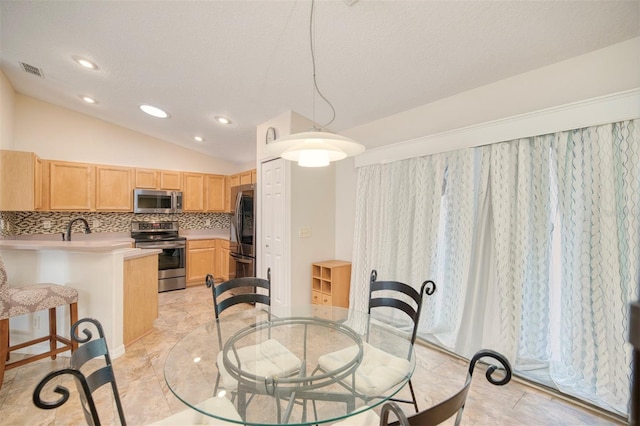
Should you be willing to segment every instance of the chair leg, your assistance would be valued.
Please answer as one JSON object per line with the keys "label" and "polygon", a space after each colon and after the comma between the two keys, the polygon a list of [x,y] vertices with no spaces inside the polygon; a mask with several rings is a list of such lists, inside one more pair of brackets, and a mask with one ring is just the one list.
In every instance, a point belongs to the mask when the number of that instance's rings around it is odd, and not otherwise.
{"label": "chair leg", "polygon": [[409,386],[412,397],[413,404],[416,412],[417,414],[419,411],[416,398],[415,395],[411,380],[409,380]]}
{"label": "chair leg", "polygon": [[[49,343],[51,352],[55,351],[57,345],[57,341],[56,337],[57,335],[56,312],[56,308],[49,308]],[[55,360],[57,356],[56,354],[52,354],[51,357],[52,360]]]}
{"label": "chair leg", "polygon": [[[73,303],[69,305],[70,313],[70,327],[78,321],[78,312],[77,303]],[[78,347],[78,342],[74,340],[72,336],[70,336],[71,344],[71,351],[72,353],[76,351]]]}
{"label": "chair leg", "polygon": [[1,389],[4,377],[6,359],[8,355],[9,339],[9,319],[8,318],[0,320],[0,387]]}

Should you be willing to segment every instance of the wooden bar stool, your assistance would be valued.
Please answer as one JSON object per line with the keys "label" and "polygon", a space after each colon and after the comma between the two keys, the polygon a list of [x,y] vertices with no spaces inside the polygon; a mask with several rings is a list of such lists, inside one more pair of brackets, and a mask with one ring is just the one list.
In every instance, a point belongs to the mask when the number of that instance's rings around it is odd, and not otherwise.
{"label": "wooden bar stool", "polygon": [[[78,294],[77,290],[70,287],[54,284],[35,284],[16,286],[8,286],[7,276],[3,261],[0,256],[0,387],[1,389],[5,371],[14,368],[48,357],[55,359],[57,354],[69,350],[73,352],[77,349],[77,342],[62,337],[57,334],[56,317],[56,307],[69,305],[70,317],[70,324],[74,324],[78,318],[77,306]],[[9,318],[37,312],[49,309],[49,335],[11,346],[9,340]],[[10,352],[49,340],[49,351],[42,353],[28,356],[18,361],[8,362]],[[59,348],[58,343],[62,344]]]}

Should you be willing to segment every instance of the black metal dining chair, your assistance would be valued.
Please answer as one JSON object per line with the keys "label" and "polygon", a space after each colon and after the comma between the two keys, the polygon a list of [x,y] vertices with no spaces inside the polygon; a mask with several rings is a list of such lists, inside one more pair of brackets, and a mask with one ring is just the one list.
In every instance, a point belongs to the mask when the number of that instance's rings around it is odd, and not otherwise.
{"label": "black metal dining chair", "polygon": [[[382,390],[390,389],[401,381],[408,373],[411,350],[416,338],[418,325],[422,309],[423,295],[433,295],[436,289],[435,283],[430,280],[424,281],[419,291],[407,284],[396,281],[377,281],[377,270],[372,270],[370,278],[370,292],[368,312],[370,316],[373,308],[391,308],[401,311],[410,318],[412,326],[409,350],[406,358],[402,360],[366,343],[364,355],[360,365],[351,377],[342,380],[341,383],[366,401],[373,399]],[[317,371],[328,372],[349,361],[353,355],[353,348],[348,348],[328,354],[319,357]],[[394,398],[393,401],[413,404],[417,413],[418,407],[412,383],[409,379],[409,386],[412,400],[407,400]],[[407,371],[403,374],[398,368],[394,369],[389,368],[389,364],[402,365],[403,360]],[[369,338],[369,330],[371,319],[367,324],[367,341]],[[376,375],[368,375],[366,371],[377,371]]]}
{"label": "black metal dining chair", "polygon": [[[102,424],[93,393],[104,385],[110,385],[120,424],[125,426],[126,422],[113,368],[102,326],[100,322],[91,318],[84,318],[73,324],[71,328],[71,339],[81,344],[71,357],[70,367],[48,373],[37,385],[32,396],[32,402],[40,409],[56,409],[69,401],[70,393],[67,388],[59,384],[52,390],[60,396],[56,401],[48,401],[42,397],[46,393],[47,384],[57,377],[70,374],[74,379],[80,398],[81,405],[87,424],[91,426],[98,426]],[[225,422],[205,415],[194,409],[186,409],[152,424],[156,426],[165,425],[208,424],[230,425],[235,423]],[[231,401],[223,397],[212,397],[197,405],[200,410],[213,413],[218,413],[223,417],[243,422]],[[80,325],[88,323],[92,324],[98,334],[98,338],[93,339],[94,335],[90,329],[84,328],[82,331],[85,337],[80,337],[77,332]],[[112,413],[110,404],[108,412]]]}
{"label": "black metal dining chair", "polygon": [[[126,425],[125,418],[106,341],[101,323],[93,318],[83,318],[71,325],[71,339],[75,342],[82,344],[71,354],[70,367],[48,373],[38,384],[33,393],[33,403],[40,409],[56,409],[68,401],[70,394],[68,389],[60,385],[55,386],[54,392],[62,396],[54,402],[48,402],[42,399],[41,394],[46,385],[53,379],[59,376],[67,374],[72,375],[75,380],[86,422],[90,425],[100,425],[101,423],[95,402],[93,398],[93,392],[104,385],[110,385],[118,415],[121,424]],[[84,337],[80,337],[77,333],[79,325],[90,322],[98,332],[99,337],[92,340],[93,334],[87,327],[83,331]],[[95,359],[101,360],[100,365],[92,363],[90,372],[82,371],[85,364]]]}
{"label": "black metal dining chair", "polygon": [[[215,285],[213,276],[209,273],[206,277],[206,286],[212,289],[214,309],[218,333],[218,348],[223,349],[222,329],[221,331],[218,320],[221,313],[235,305],[246,303],[255,304],[259,303],[270,307],[271,303],[270,293],[271,279],[270,268],[267,272],[267,279],[252,277],[235,278]],[[250,372],[260,377],[269,377],[273,376],[286,377],[298,373],[302,365],[301,360],[288,349],[275,339],[271,338],[258,344],[235,349],[231,352],[234,356],[229,360],[237,367],[252,365],[258,370]],[[218,370],[214,391],[217,395],[221,379],[225,389],[233,394],[237,391],[238,382],[225,368],[223,360],[223,350],[219,351],[216,362]],[[258,289],[264,289],[266,294],[259,292]],[[270,309],[267,313],[270,317]]]}
{"label": "black metal dining chair", "polygon": [[[499,363],[499,367],[490,363],[484,375],[492,385],[502,386],[508,384],[512,377],[512,368],[507,358],[497,352],[485,349],[477,352],[470,361],[467,376],[463,387],[447,399],[425,410],[408,417],[395,402],[387,402],[382,406],[379,417],[371,410],[349,418],[345,421],[334,424],[333,426],[369,426],[377,424],[381,426],[436,426],[455,416],[455,426],[459,425],[461,422],[472,380],[473,371],[477,362],[485,358],[491,358]],[[390,422],[391,415],[395,416],[397,420]]]}

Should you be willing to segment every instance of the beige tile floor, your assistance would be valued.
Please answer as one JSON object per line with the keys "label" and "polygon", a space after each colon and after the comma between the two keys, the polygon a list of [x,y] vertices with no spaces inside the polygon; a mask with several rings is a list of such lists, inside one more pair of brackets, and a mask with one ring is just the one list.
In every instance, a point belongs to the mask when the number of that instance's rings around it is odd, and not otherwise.
{"label": "beige tile floor", "polygon": [[[210,290],[201,286],[159,295],[160,311],[153,332],[127,348],[124,356],[114,360],[114,367],[128,425],[143,425],[162,419],[185,408],[170,392],[163,379],[164,360],[169,350],[182,335],[214,317]],[[482,374],[475,374],[462,423],[468,425],[613,425],[625,423],[581,407],[559,397],[516,380],[503,387],[489,385]],[[65,367],[69,359],[60,355],[56,361],[43,360],[7,372],[0,393],[0,425],[69,425],[84,424],[74,386],[70,402],[55,410],[40,410],[31,403],[31,396],[34,386],[49,371]],[[420,345],[416,349],[417,365],[413,381],[420,407],[427,407],[438,402],[457,390],[464,380],[467,363],[442,352]],[[108,393],[99,398],[101,406],[109,408]],[[411,407],[402,404],[409,414]]]}

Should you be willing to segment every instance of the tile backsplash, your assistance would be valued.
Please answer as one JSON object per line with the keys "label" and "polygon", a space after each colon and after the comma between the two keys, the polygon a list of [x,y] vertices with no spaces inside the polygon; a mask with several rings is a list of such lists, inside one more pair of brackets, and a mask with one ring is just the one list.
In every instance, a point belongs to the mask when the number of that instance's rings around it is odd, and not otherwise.
{"label": "tile backsplash", "polygon": [[[7,237],[18,235],[47,234],[58,234],[64,232],[69,221],[78,217],[86,218],[93,233],[106,232],[130,232],[132,220],[178,220],[180,229],[188,230],[222,228],[227,230],[230,226],[230,215],[226,213],[187,213],[171,215],[165,214],[104,213],[100,212],[0,212],[0,236]],[[80,223],[75,223],[73,232],[81,232],[82,227]]]}

